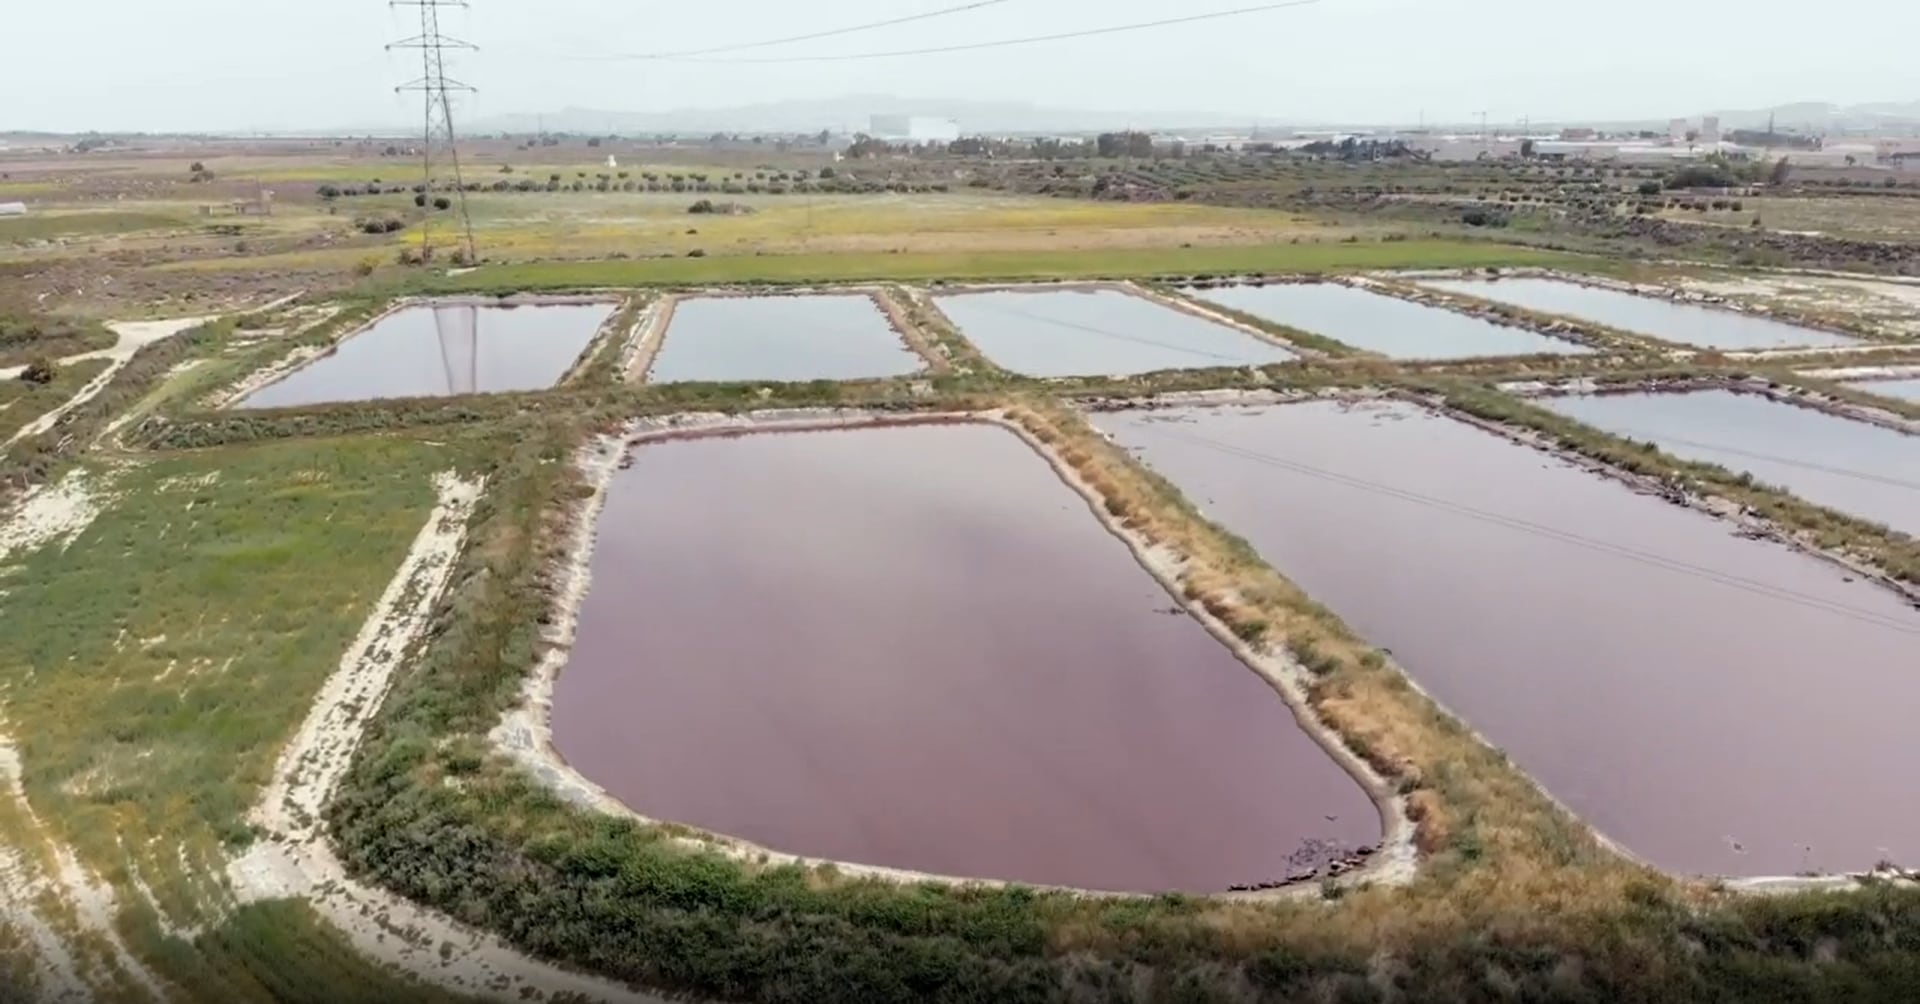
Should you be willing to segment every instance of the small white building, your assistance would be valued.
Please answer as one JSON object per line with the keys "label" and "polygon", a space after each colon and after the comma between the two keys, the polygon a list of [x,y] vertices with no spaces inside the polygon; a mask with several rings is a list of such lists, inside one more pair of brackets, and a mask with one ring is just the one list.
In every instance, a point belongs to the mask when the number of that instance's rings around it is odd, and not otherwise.
{"label": "small white building", "polygon": [[29,212],[25,203],[17,202],[0,202],[0,217],[24,216]]}
{"label": "small white building", "polygon": [[951,142],[960,139],[961,131],[958,120],[921,116],[899,115],[872,115],[870,122],[870,133],[874,138],[891,142],[925,143],[930,142]]}

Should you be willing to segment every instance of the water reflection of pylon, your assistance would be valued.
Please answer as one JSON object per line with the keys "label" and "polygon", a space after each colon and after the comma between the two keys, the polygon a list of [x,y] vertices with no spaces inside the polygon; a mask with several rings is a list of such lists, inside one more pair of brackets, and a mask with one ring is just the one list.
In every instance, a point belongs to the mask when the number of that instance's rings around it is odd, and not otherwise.
{"label": "water reflection of pylon", "polygon": [[446,385],[446,393],[453,395],[474,393],[477,389],[477,322],[478,308],[473,305],[437,305],[432,309]]}

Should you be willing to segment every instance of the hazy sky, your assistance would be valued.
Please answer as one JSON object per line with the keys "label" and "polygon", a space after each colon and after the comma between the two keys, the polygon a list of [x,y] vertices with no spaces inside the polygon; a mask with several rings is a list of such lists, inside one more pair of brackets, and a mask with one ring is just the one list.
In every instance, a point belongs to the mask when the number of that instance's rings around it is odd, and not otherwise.
{"label": "hazy sky", "polygon": [[[580,55],[685,49],[795,34],[957,5],[958,0],[722,0],[673,4],[608,0],[476,0],[470,10],[451,12],[446,27],[483,48],[458,58],[455,74],[482,89],[462,110],[463,118],[574,107],[646,112],[861,94],[1032,101],[1053,106],[1135,111],[1202,110],[1273,121],[1469,121],[1484,109],[1492,119],[1651,118],[1803,100],[1852,102],[1920,99],[1913,47],[1920,30],[1917,0],[1619,0],[1577,5],[1560,0],[1324,0],[1313,6],[1136,33],[957,54],[819,64],[731,65],[581,61]],[[283,129],[411,123],[415,104],[391,89],[418,72],[417,54],[383,51],[383,43],[417,32],[417,18],[376,0],[97,0],[8,4],[0,23],[0,129]],[[905,26],[738,55],[849,53],[1041,34],[1251,5],[1255,0],[1011,0],[997,6]]]}

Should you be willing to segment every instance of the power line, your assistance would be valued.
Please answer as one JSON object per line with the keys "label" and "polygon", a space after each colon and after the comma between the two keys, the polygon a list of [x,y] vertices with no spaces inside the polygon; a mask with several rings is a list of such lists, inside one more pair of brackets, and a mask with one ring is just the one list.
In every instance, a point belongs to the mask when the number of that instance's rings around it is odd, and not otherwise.
{"label": "power line", "polygon": [[1697,441],[1646,430],[1627,427],[1613,427],[1611,431],[1630,437],[1640,437],[1658,447],[1671,444],[1755,460],[1765,461],[1909,491],[1920,492],[1920,483],[1868,472],[1838,467],[1766,453],[1750,451],[1728,445]]}
{"label": "power line", "polygon": [[969,3],[902,17],[793,36],[700,49],[636,54],[616,54],[578,58],[591,61],[620,60],[659,60],[680,59],[789,44],[845,35],[931,19],[1007,3],[1012,0],[975,0]]}
{"label": "power line", "polygon": [[1649,552],[1415,492],[1334,472],[1196,435],[1186,435],[1159,428],[1159,435],[1268,466],[1313,478],[1447,512],[1521,532],[1592,550],[1807,608],[1844,617],[1905,634],[1920,636],[1920,622],[1891,616]]}
{"label": "power line", "polygon": [[[767,64],[850,61],[950,53],[1090,37],[1194,23],[1317,4],[1322,0],[1288,0],[1281,2],[1151,21],[1041,35],[913,49],[848,54],[780,57],[734,57],[714,59],[702,57],[672,57],[671,61],[718,63],[763,63]],[[670,59],[663,56],[614,57],[613,58]]]}
{"label": "power line", "polygon": [[1013,308],[981,302],[978,307],[987,311],[1114,339],[1163,349],[1236,365],[1249,364],[1243,358],[1137,336],[1128,335],[1032,313]]}

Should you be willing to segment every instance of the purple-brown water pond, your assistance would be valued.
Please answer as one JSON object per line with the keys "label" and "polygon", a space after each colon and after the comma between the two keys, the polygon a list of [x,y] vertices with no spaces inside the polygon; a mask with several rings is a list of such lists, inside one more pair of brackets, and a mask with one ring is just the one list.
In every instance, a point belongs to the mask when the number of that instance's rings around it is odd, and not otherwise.
{"label": "purple-brown water pond", "polygon": [[768,380],[773,381],[844,380],[905,375],[923,369],[925,362],[908,348],[870,297],[859,295],[699,297],[685,299],[676,304],[666,335],[647,377],[650,382]]}
{"label": "purple-brown water pond", "polygon": [[937,305],[987,357],[1008,370],[1035,377],[1134,375],[1171,369],[1270,364],[1295,360],[1298,355],[1246,332],[1115,289],[1006,290],[949,294],[936,297]]}
{"label": "purple-brown water pond", "polygon": [[1694,304],[1678,302],[1560,280],[1537,278],[1505,278],[1501,279],[1422,280],[1420,284],[1441,290],[1496,301],[1527,309],[1590,321],[1680,344],[1722,350],[1760,350],[1794,347],[1839,347],[1859,344],[1858,339],[1770,319]]}
{"label": "purple-brown water pond", "polygon": [[572,656],[556,682],[552,714],[554,744],[573,767],[645,816],[702,827],[787,853],[947,875],[1119,891],[1213,891],[1289,877],[1329,844],[1350,849],[1379,842],[1382,819],[1365,791],[1300,727],[1285,700],[1180,608],[1045,461],[1015,434],[991,424],[955,423],[670,440],[637,446],[607,494]]}
{"label": "purple-brown water pond", "polygon": [[401,308],[339,343],[333,351],[238,401],[239,408],[275,408],[348,401],[542,389],[554,386],[578,358],[616,307],[611,303],[532,304],[511,306],[446,303]]}
{"label": "purple-brown water pond", "polygon": [[1892,593],[1780,544],[1738,538],[1729,525],[1455,420],[1400,403],[1315,403],[1103,413],[1093,420],[1370,641],[1391,650],[1412,677],[1600,831],[1654,864],[1677,872],[1745,876],[1867,869],[1882,860],[1920,861],[1920,811],[1906,768],[1920,753],[1911,709],[1920,706],[1920,615]]}
{"label": "purple-brown water pond", "polygon": [[1531,331],[1336,283],[1278,283],[1259,286],[1231,286],[1187,291],[1190,295],[1271,321],[1331,338],[1357,348],[1404,360],[1432,360],[1544,354],[1586,354],[1592,351],[1584,346]]}
{"label": "purple-brown water pond", "polygon": [[1914,535],[1920,535],[1920,437],[1756,395],[1712,390],[1686,393],[1634,393],[1545,397],[1534,402],[1558,413],[1619,436],[1656,444],[1662,451],[1684,459],[1715,464],[1735,472],[1746,472],[1764,484],[1780,487],[1810,501]]}
{"label": "purple-brown water pond", "polygon": [[1881,380],[1853,382],[1846,385],[1856,390],[1877,395],[1911,401],[1920,401],[1920,379],[1908,379],[1906,380]]}

